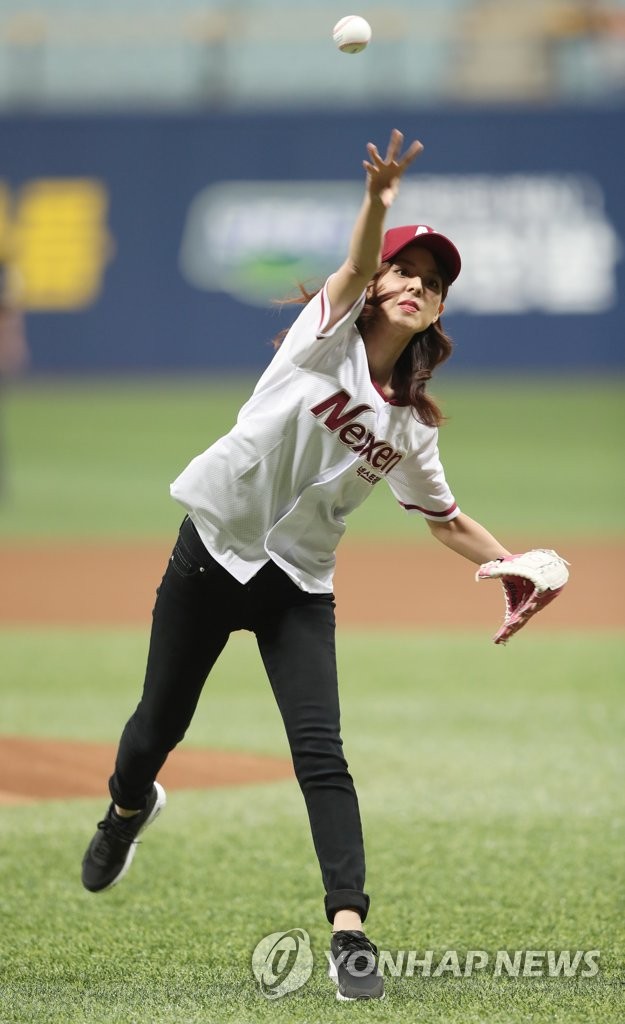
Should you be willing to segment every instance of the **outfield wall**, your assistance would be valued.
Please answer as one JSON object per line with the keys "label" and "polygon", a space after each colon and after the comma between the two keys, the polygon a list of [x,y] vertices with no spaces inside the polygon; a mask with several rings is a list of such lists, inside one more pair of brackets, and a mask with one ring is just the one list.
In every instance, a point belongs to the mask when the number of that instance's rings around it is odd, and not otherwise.
{"label": "outfield wall", "polygon": [[388,224],[427,221],[453,236],[464,255],[464,271],[449,297],[446,325],[457,341],[454,364],[458,370],[555,368],[565,371],[622,371],[625,361],[623,241],[625,237],[625,115],[622,110],[533,109],[358,114],[202,114],[183,116],[0,117],[0,237],[13,248],[23,286],[34,372],[202,371],[257,370],[271,358],[270,340],[291,318],[271,305],[271,299],[290,293],[296,281],[318,282],[342,259],[351,223],[362,194],[361,162],[368,139],[383,145],[393,125],[425,142],[426,152],[405,182]]}

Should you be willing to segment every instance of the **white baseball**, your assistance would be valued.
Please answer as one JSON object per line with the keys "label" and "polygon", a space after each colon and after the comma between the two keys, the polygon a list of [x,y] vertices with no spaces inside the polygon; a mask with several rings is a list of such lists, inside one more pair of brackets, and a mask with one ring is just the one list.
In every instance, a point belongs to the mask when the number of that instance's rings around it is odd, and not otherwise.
{"label": "white baseball", "polygon": [[352,54],[360,52],[365,49],[371,38],[372,32],[370,25],[362,16],[350,15],[342,18],[333,28],[333,39],[338,48],[343,52]]}

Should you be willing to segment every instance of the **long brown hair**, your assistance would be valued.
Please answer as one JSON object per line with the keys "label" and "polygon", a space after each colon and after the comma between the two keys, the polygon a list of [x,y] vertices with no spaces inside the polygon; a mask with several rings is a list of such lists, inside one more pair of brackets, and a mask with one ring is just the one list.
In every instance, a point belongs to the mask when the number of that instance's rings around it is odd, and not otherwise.
{"label": "long brown hair", "polygon": [[[447,360],[453,352],[453,342],[444,330],[439,319],[422,332],[415,334],[395,364],[391,383],[398,403],[411,406],[417,419],[426,425],[436,427],[442,423],[445,417],[436,402],[425,390],[435,368]],[[363,335],[368,324],[375,318],[385,295],[378,290],[379,280],[389,267],[390,263],[383,263],[372,278],[370,291],[356,325]],[[320,289],[310,292],[300,282],[298,296],[282,300],[279,305],[305,305],[319,293]],[[446,297],[449,286],[443,267],[438,267],[443,280],[442,301]],[[278,348],[288,332],[288,328],[278,334],[273,340],[273,348]]]}

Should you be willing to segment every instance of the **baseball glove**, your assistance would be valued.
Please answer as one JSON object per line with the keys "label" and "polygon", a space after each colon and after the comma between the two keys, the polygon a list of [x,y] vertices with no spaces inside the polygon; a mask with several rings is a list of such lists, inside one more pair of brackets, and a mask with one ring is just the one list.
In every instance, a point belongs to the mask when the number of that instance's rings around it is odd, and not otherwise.
{"label": "baseball glove", "polygon": [[569,578],[568,563],[551,549],[534,549],[525,553],[512,555],[482,564],[476,574],[476,580],[500,579],[503,586],[506,605],[504,622],[493,638],[495,644],[505,643],[528,622],[530,618],[558,596]]}

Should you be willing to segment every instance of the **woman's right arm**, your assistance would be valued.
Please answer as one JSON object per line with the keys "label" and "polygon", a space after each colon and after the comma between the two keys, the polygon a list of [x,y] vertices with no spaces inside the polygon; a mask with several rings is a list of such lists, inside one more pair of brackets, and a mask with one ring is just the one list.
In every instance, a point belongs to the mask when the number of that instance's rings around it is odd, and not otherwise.
{"label": "woman's right arm", "polygon": [[367,148],[370,159],[362,162],[367,174],[366,192],[352,232],[347,258],[329,280],[327,288],[331,311],[331,317],[326,328],[331,327],[341,319],[354,304],[379,267],[386,215],[398,192],[401,177],[409,165],[423,151],[423,145],[418,141],[413,142],[403,157],[400,156],[404,136],[397,130],[392,131],[385,159],[381,157],[375,145],[369,142]]}

